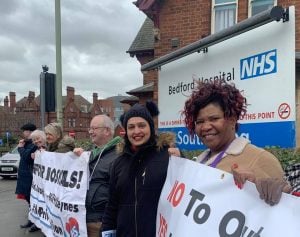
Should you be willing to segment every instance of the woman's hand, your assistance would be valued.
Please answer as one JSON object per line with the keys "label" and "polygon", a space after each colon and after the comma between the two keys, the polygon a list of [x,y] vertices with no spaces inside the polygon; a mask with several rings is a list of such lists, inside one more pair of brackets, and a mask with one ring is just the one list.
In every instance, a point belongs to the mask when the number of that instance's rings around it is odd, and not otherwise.
{"label": "woman's hand", "polygon": [[260,198],[262,199],[267,203],[272,206],[279,203],[280,200],[282,195],[282,192],[289,193],[291,192],[292,188],[287,182],[282,179],[272,178],[263,178],[257,179],[252,171],[240,169],[236,163],[232,167],[232,173],[234,177],[235,184],[241,189],[242,188],[244,183],[248,180],[256,184],[256,190],[257,188]]}
{"label": "woman's hand", "polygon": [[267,203],[272,206],[279,203],[280,200],[282,195],[282,192],[290,193],[292,188],[291,187],[287,182],[282,179],[272,178],[263,178],[261,179],[257,179],[255,183],[261,199],[262,199]]}
{"label": "woman's hand", "polygon": [[25,143],[24,139],[20,139],[22,140],[19,140],[18,147],[24,147]]}
{"label": "woman's hand", "polygon": [[170,156],[175,156],[180,157],[181,156],[180,151],[178,148],[168,148],[168,152]]}
{"label": "woman's hand", "polygon": [[82,156],[80,155],[85,151],[81,148],[74,148],[73,153],[78,156]]}
{"label": "woman's hand", "polygon": [[234,178],[235,185],[240,189],[242,189],[244,184],[247,180],[251,182],[255,183],[255,176],[253,171],[245,169],[239,168],[237,164],[234,164],[231,168],[232,173]]}

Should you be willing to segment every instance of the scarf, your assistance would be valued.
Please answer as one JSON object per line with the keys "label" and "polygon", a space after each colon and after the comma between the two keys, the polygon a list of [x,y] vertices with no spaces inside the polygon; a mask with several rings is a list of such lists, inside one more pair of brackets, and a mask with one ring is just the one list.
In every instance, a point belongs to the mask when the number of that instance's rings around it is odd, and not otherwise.
{"label": "scarf", "polygon": [[118,136],[116,136],[116,137],[112,139],[107,143],[104,145],[99,147],[95,146],[91,152],[90,161],[90,162],[94,160],[102,151],[104,148],[104,150],[108,150],[113,147],[117,144],[121,142],[122,138]]}

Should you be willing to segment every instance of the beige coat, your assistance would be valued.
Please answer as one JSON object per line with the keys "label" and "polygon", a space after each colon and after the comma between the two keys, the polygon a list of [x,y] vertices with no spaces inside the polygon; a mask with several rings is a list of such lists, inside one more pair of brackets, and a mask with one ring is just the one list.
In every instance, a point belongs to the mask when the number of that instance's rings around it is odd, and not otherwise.
{"label": "beige coat", "polygon": [[[224,154],[222,159],[215,168],[231,173],[231,168],[233,164],[237,164],[240,169],[245,169],[253,171],[256,178],[268,178],[270,177],[282,179],[284,174],[280,163],[274,155],[267,151],[261,148],[259,148],[251,144],[247,139],[243,138],[236,138],[229,146]],[[209,150],[205,150],[197,159],[197,161],[200,162],[208,155]],[[217,155],[210,158],[205,164],[209,165],[213,162]]]}

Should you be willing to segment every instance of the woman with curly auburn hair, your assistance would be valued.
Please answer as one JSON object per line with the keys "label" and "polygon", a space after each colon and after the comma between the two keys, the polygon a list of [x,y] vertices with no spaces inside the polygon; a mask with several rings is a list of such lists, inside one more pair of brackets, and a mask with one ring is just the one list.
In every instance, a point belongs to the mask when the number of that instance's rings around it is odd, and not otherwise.
{"label": "woman with curly auburn hair", "polygon": [[255,184],[262,200],[263,198],[267,204],[273,205],[278,203],[281,197],[281,192],[289,192],[290,186],[284,180],[284,174],[281,165],[275,156],[263,149],[252,145],[249,140],[242,137],[236,137],[236,133],[238,129],[238,120],[241,116],[245,115],[247,106],[246,99],[234,85],[219,81],[205,83],[199,82],[196,88],[185,103],[183,114],[185,123],[188,129],[191,134],[196,134],[208,149],[202,153],[197,158],[197,162],[232,173],[234,177],[235,184],[241,189],[247,179]]}

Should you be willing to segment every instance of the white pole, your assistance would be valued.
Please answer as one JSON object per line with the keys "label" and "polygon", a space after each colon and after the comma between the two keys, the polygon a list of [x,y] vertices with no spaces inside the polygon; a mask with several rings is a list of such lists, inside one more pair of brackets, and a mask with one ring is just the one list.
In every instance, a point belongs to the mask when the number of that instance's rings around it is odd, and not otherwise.
{"label": "white pole", "polygon": [[60,4],[60,0],[55,0],[55,26],[56,46],[56,102],[57,116],[57,120],[62,126],[63,128],[63,123],[62,102],[62,77],[61,48],[61,17]]}

